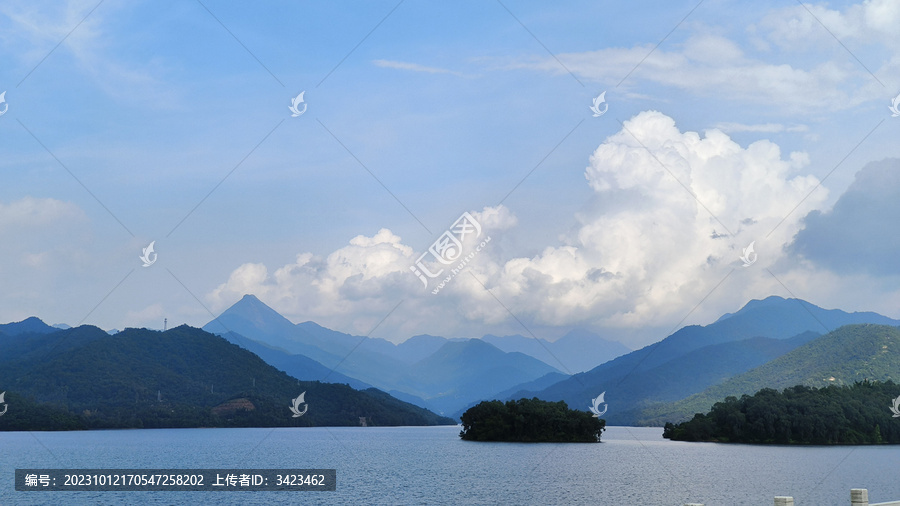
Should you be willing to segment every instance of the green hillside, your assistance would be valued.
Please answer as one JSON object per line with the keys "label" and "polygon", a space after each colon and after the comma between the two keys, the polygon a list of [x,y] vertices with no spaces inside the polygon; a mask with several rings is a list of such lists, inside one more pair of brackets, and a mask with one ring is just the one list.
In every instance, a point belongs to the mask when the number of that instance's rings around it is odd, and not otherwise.
{"label": "green hillside", "polygon": [[782,389],[797,385],[820,387],[832,385],[843,386],[866,380],[883,382],[900,380],[900,329],[889,325],[857,324],[844,326],[793,350],[770,362],[711,387],[699,393],[678,401],[646,409],[640,421],[643,425],[661,425],[666,422],[679,422],[687,419],[696,413],[705,413],[717,402],[729,396],[748,395],[765,388]]}
{"label": "green hillside", "polygon": [[[426,425],[453,424],[452,420],[400,401],[374,389],[358,391],[341,384],[299,381],[267,364],[257,356],[219,337],[195,328],[183,326],[164,332],[130,328],[111,337],[92,327],[81,327],[41,336],[20,336],[33,346],[16,346],[12,339],[6,339],[0,371],[0,391],[7,391],[8,412],[0,420],[0,430],[29,430],[33,428],[125,428],[227,426],[350,426],[361,424],[358,417],[366,417],[368,425]],[[294,418],[290,409],[292,400],[304,392],[306,414]],[[60,422],[54,425],[48,421],[48,408]],[[24,397],[28,402],[13,402]]]}
{"label": "green hillside", "polygon": [[762,444],[900,444],[900,423],[895,414],[900,397],[900,387],[889,380],[887,383],[863,381],[848,387],[832,385],[820,388],[797,385],[779,392],[772,389],[762,389],[753,396],[743,395],[740,399],[730,396],[715,404],[708,414],[696,414],[691,420],[677,424],[666,423],[662,437],[683,441],[705,441]]}

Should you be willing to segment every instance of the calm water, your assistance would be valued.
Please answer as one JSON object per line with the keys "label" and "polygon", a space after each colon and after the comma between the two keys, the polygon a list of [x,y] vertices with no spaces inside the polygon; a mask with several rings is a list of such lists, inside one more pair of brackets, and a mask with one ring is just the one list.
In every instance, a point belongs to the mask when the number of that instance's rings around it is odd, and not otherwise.
{"label": "calm water", "polygon": [[[457,427],[403,428],[368,428],[180,429],[41,433],[0,433],[0,504],[393,504],[580,504],[681,505],[686,502],[701,502],[707,505],[771,505],[775,495],[793,495],[797,506],[848,505],[850,488],[868,488],[871,502],[900,500],[900,447],[766,447],[672,442],[661,439],[661,428],[609,427],[601,444],[534,444],[476,443],[460,441]],[[14,468],[337,468],[337,492],[14,492]]]}

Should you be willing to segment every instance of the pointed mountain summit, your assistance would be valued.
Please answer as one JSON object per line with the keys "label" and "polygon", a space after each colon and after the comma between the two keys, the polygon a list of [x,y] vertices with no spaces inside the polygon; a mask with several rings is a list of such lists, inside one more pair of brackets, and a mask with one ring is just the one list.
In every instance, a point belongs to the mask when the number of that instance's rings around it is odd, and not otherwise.
{"label": "pointed mountain summit", "polygon": [[302,336],[298,336],[299,331],[292,322],[264,303],[254,295],[248,294],[204,326],[203,330],[221,335],[233,332],[266,344],[272,347],[296,354],[302,354],[320,362],[337,359],[317,347],[303,342]]}
{"label": "pointed mountain summit", "polygon": [[398,345],[384,339],[353,335],[329,329],[310,321],[294,324],[252,295],[247,295],[203,328],[258,354],[271,364],[294,375],[329,382],[335,381],[355,385],[361,382],[438,412],[452,413],[474,401],[491,397],[518,384],[528,383],[551,373],[560,373],[557,369],[527,354],[515,351],[506,352],[480,339],[448,339],[438,336],[420,335]]}
{"label": "pointed mountain summit", "polygon": [[[228,333],[237,334],[271,348],[295,355],[302,355],[319,363],[328,371],[334,371],[352,378],[388,391],[393,389],[391,382],[385,380],[386,371],[393,374],[404,368],[405,364],[381,351],[394,349],[395,345],[383,339],[356,336],[328,329],[310,321],[295,324],[264,303],[253,295],[247,295],[223,312],[220,316],[203,327],[206,331],[224,336],[236,343],[236,337]],[[327,373],[319,380],[326,381],[338,380]]]}
{"label": "pointed mountain summit", "polygon": [[[251,294],[246,294],[240,300],[227,309],[214,320],[207,324],[207,327],[228,327],[229,323],[240,322],[239,326],[245,322],[253,325],[255,329],[272,334],[277,334],[295,326],[292,322]],[[239,330],[232,328],[213,329],[217,332],[225,332],[229,330],[240,332]]]}

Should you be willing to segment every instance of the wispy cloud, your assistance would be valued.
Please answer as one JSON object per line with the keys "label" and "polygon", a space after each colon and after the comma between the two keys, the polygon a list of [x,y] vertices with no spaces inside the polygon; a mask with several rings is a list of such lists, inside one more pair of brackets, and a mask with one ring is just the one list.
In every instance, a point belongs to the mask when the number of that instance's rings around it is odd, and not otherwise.
{"label": "wispy cloud", "polygon": [[464,77],[466,76],[462,73],[443,68],[427,66],[414,63],[380,59],[372,61],[378,67],[434,74],[449,74]]}
{"label": "wispy cloud", "polygon": [[[43,58],[69,60],[80,72],[89,77],[104,93],[121,101],[138,102],[143,106],[167,108],[177,97],[166,89],[161,78],[165,73],[163,62],[158,58],[138,63],[122,58],[116,50],[125,43],[123,35],[112,28],[122,8],[113,4],[98,5],[94,0],[72,0],[62,3],[13,0],[0,5],[0,13],[9,19],[8,27],[0,37],[9,52],[19,58],[21,69],[34,69]],[[53,48],[63,40],[57,51]],[[63,68],[57,62],[55,69]]]}
{"label": "wispy cloud", "polygon": [[810,131],[807,125],[800,125],[788,126],[776,123],[756,124],[745,124],[730,122],[723,123],[719,123],[714,127],[727,133],[738,132],[778,133],[787,132],[796,133]]}

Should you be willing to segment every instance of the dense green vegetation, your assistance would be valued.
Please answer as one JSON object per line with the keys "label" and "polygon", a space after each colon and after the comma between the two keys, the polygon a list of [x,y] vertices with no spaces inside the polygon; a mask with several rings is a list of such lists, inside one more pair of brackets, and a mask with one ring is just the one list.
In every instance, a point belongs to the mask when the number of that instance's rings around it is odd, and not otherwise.
{"label": "dense green vegetation", "polygon": [[522,399],[515,401],[484,401],[467,410],[461,417],[463,429],[459,434],[463,440],[480,441],[533,442],[599,442],[606,422],[584,411],[570,410],[564,401],[554,402],[543,401],[536,398],[530,399]]}
{"label": "dense green vegetation", "polygon": [[857,382],[866,380],[883,382],[900,380],[900,329],[889,325],[856,324],[844,326],[805,344],[761,366],[728,379],[699,393],[672,403],[647,409],[639,423],[649,425],[660,425],[667,421],[677,422],[686,420],[695,413],[708,411],[714,403],[728,396],[739,396],[756,392],[764,388],[782,389],[796,385],[816,387],[851,385]]}
{"label": "dense green vegetation", "polygon": [[740,398],[730,396],[715,404],[708,414],[696,414],[691,420],[677,424],[666,423],[662,437],[683,441],[707,441],[749,443],[801,444],[863,444],[900,443],[900,420],[892,417],[893,400],[900,394],[900,386],[889,381],[885,383],[864,381],[848,386],[831,386],[820,388],[799,385],[784,389],[781,393],[768,387],[751,396],[744,395]]}
{"label": "dense green vegetation", "polygon": [[[195,328],[183,326],[162,332],[131,328],[111,337],[96,327],[84,326],[45,334],[0,335],[0,392],[6,391],[7,413],[0,418],[0,430],[66,430],[84,428],[246,427],[305,426],[359,426],[359,417],[366,417],[368,425],[382,426],[454,424],[453,420],[398,400],[376,389],[357,391],[346,385],[297,380],[267,364],[257,356],[216,336]],[[308,410],[303,416],[293,417],[289,406],[303,391]]]}

